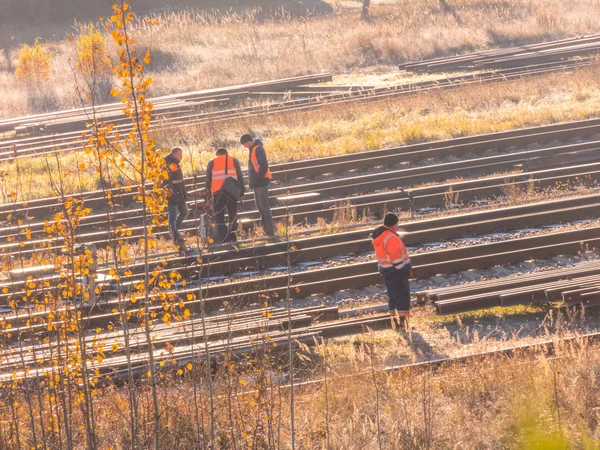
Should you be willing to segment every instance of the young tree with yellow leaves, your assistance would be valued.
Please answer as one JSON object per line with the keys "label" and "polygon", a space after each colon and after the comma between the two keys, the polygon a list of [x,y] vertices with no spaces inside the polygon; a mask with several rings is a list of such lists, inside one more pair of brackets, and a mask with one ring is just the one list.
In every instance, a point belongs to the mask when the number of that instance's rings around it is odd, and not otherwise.
{"label": "young tree with yellow leaves", "polygon": [[[92,25],[88,27],[83,28],[75,41],[76,61],[77,74],[81,76],[86,87],[85,92],[85,98],[94,106],[108,96],[110,91],[110,80],[112,72],[112,63],[107,51],[107,47],[104,37],[101,32]],[[81,96],[81,93],[78,86],[77,91]]]}
{"label": "young tree with yellow leaves", "polygon": [[20,52],[18,61],[20,61],[15,71],[16,78],[27,83],[32,83],[43,80],[49,79],[51,74],[51,70],[52,54],[44,50],[38,39],[36,39],[32,47],[26,44],[24,44]]}
{"label": "young tree with yellow leaves", "polygon": [[142,219],[143,235],[142,240],[144,264],[144,279],[138,294],[144,299],[142,323],[145,331],[148,350],[149,375],[152,393],[154,422],[154,443],[156,450],[160,448],[161,431],[159,401],[157,386],[158,378],[156,371],[153,343],[151,332],[152,319],[150,309],[151,296],[150,269],[149,263],[150,247],[156,245],[154,238],[154,227],[164,225],[164,206],[166,202],[166,194],[163,188],[165,176],[163,159],[160,151],[156,148],[154,139],[150,134],[150,127],[153,105],[147,99],[147,91],[152,82],[152,78],[146,76],[144,68],[150,61],[150,53],[139,56],[129,30],[134,19],[134,15],[125,1],[121,0],[113,4],[113,13],[107,26],[118,48],[118,59],[113,71],[121,84],[113,90],[113,96],[121,98],[124,105],[123,112],[131,119],[132,129],[124,138],[122,145],[130,147],[135,157],[129,160],[135,169],[133,182],[138,186],[138,198],[142,204]]}

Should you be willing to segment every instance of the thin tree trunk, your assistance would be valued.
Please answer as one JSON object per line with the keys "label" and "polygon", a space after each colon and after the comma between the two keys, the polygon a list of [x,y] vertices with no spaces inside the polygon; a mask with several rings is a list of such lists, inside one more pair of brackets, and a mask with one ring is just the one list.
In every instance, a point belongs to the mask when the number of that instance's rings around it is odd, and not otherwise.
{"label": "thin tree trunk", "polygon": [[294,380],[294,345],[292,337],[291,301],[290,291],[291,287],[291,257],[289,237],[289,207],[286,203],[286,213],[285,218],[286,222],[285,227],[286,238],[287,280],[286,296],[287,306],[288,332],[288,358],[290,378],[290,420],[291,446],[292,450],[295,450],[295,403]]}
{"label": "thin tree trunk", "polygon": [[[124,47],[127,59],[128,69],[128,76],[131,89],[131,100],[133,104],[133,116],[134,126],[138,141],[141,161],[140,174],[140,179],[142,202],[143,241],[144,261],[144,313],[145,315],[144,326],[145,335],[148,346],[148,355],[150,370],[152,397],[154,412],[154,442],[156,450],[160,450],[160,418],[159,401],[157,387],[156,370],[154,358],[154,351],[150,329],[149,290],[149,235],[148,231],[149,223],[147,207],[148,207],[148,201],[146,189],[146,151],[144,133],[142,130],[140,112],[134,76],[135,72],[131,50],[127,26],[127,20],[123,19],[123,32],[125,36]],[[120,1],[121,10],[125,13],[124,0]]]}

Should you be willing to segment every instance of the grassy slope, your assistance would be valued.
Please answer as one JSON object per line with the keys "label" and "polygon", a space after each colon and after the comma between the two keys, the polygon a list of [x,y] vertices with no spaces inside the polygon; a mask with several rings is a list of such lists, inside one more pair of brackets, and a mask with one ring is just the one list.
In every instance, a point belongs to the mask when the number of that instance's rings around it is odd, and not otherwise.
{"label": "grassy slope", "polygon": [[[594,18],[600,13],[600,4],[586,0],[543,2],[524,0],[483,1],[457,0],[451,2],[461,23],[436,0],[420,0],[372,1],[372,22],[364,23],[359,20],[359,2],[336,1],[330,1],[332,13],[270,19],[259,18],[257,12],[242,16],[233,14],[219,21],[210,16],[189,12],[162,16],[160,27],[151,32],[142,25],[135,34],[140,49],[152,49],[154,53],[153,77],[155,81],[153,91],[156,95],[325,71],[340,73],[354,72],[360,69],[384,67],[389,71],[396,63],[475,50],[598,32],[600,26]],[[62,40],[47,45],[54,55],[54,70],[52,80],[45,85],[28,87],[17,84],[12,73],[17,55],[15,48],[8,47],[3,53],[9,57],[0,62],[0,90],[5,93],[0,99],[0,118],[12,117],[35,111],[66,108],[77,104],[69,61],[73,59],[73,44]],[[70,27],[62,32],[72,31]]]}

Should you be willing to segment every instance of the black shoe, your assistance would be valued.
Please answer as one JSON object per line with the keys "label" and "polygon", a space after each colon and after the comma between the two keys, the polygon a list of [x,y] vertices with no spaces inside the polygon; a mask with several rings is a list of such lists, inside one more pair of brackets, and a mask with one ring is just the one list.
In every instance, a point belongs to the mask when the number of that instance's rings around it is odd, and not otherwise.
{"label": "black shoe", "polygon": [[185,247],[185,241],[183,237],[178,233],[176,233],[175,240],[176,241],[174,241],[176,245]]}

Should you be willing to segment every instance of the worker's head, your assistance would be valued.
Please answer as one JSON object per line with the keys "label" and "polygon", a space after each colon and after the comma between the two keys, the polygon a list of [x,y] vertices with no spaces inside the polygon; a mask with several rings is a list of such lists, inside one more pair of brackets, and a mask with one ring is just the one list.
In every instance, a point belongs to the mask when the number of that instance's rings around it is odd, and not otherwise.
{"label": "worker's head", "polygon": [[240,139],[240,144],[249,149],[253,146],[254,138],[249,134],[243,134]]}
{"label": "worker's head", "polygon": [[225,155],[225,156],[229,154],[225,148],[220,148],[216,151],[216,155],[218,156]]}
{"label": "worker's head", "polygon": [[395,231],[397,229],[399,220],[398,216],[394,213],[387,213],[384,218],[384,226],[385,226]]}
{"label": "worker's head", "polygon": [[177,161],[181,161],[183,153],[183,150],[179,147],[175,147],[171,150],[171,154]]}

